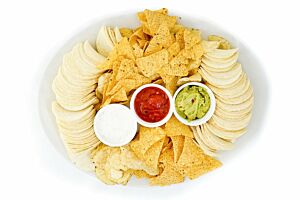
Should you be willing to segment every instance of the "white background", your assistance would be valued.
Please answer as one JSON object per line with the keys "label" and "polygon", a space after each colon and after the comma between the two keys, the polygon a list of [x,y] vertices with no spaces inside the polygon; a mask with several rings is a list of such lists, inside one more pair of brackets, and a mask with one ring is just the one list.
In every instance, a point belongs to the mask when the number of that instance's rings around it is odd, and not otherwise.
{"label": "white background", "polygon": [[[152,0],[64,1],[60,0],[44,1],[12,1],[0,2],[0,114],[1,118],[0,157],[0,199],[88,199],[196,199],[253,199],[257,198],[288,199],[299,199],[300,159],[300,130],[299,111],[300,63],[300,35],[299,22],[300,16],[299,7],[295,1],[232,1],[168,0],[160,1]],[[226,162],[222,168],[201,178],[194,183],[186,183],[186,186],[174,186],[159,188],[138,188],[117,186],[113,187],[105,187],[92,176],[88,176],[75,168],[61,157],[51,145],[43,132],[38,132],[35,127],[38,122],[33,117],[32,99],[36,82],[36,74],[48,53],[72,35],[74,31],[90,21],[112,13],[120,13],[126,10],[140,10],[146,8],[159,8],[161,7],[178,10],[195,16],[208,18],[220,24],[226,29],[238,36],[256,53],[263,65],[268,76],[268,81],[271,89],[268,113],[264,128],[257,135],[254,144],[236,157]]]}

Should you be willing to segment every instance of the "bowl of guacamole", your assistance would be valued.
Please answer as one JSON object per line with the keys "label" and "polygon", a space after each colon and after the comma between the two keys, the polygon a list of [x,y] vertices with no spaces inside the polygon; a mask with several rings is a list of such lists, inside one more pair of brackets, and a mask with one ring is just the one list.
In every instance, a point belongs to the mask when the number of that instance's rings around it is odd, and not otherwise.
{"label": "bowl of guacamole", "polygon": [[215,98],[213,93],[205,84],[197,82],[190,82],[183,85],[177,89],[173,97],[175,108],[174,114],[178,120],[187,125],[191,126],[195,126],[200,125],[206,122],[210,119],[214,112],[215,108]]}

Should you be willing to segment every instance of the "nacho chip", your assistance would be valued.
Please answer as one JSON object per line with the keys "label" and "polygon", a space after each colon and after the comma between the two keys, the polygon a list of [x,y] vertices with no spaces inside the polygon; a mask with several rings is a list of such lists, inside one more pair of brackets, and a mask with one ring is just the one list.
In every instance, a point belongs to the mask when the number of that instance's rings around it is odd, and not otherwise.
{"label": "nacho chip", "polygon": [[113,95],[111,97],[111,101],[112,103],[121,102],[128,100],[126,92],[127,91],[123,88],[120,89],[120,90]]}
{"label": "nacho chip", "polygon": [[129,37],[133,34],[133,30],[128,28],[120,28],[119,30],[121,34],[122,37],[124,37],[131,38]]}
{"label": "nacho chip", "polygon": [[177,162],[183,150],[184,145],[184,141],[185,137],[180,135],[178,136],[171,136],[171,139],[173,144],[174,158],[174,162]]}
{"label": "nacho chip", "polygon": [[166,151],[162,153],[159,159],[159,162],[162,163],[162,167],[163,169],[162,173],[158,176],[153,178],[150,178],[150,184],[153,185],[160,185],[160,186],[173,184],[183,182],[184,178],[177,170],[174,164],[174,154],[172,149],[167,149]]}
{"label": "nacho chip", "polygon": [[158,165],[159,158],[161,153],[164,142],[164,138],[154,144],[145,152],[144,156],[144,160],[147,165],[148,166],[152,168],[156,168]]}
{"label": "nacho chip", "polygon": [[132,45],[134,56],[137,58],[143,57],[144,52],[143,49],[144,48],[142,48],[136,43],[133,45]]}
{"label": "nacho chip", "polygon": [[168,89],[172,95],[174,94],[177,88],[177,85],[178,77],[174,76],[168,76],[167,80],[165,84],[166,89]]}
{"label": "nacho chip", "polygon": [[[126,166],[128,168],[135,171],[142,171],[146,172],[149,176],[153,176],[158,174],[159,172],[157,166],[154,168],[152,168],[146,165],[144,161],[138,158],[132,150],[127,144],[126,146],[124,146],[120,147],[121,151],[121,160],[122,164]],[[134,171],[133,174],[135,173]]]}
{"label": "nacho chip", "polygon": [[136,178],[140,179],[144,178],[148,178],[148,179],[153,177],[155,177],[148,174],[148,173],[143,170],[133,170],[132,173]]}
{"label": "nacho chip", "polygon": [[133,34],[131,35],[129,39],[129,43],[132,45],[139,42],[137,41],[139,40],[147,40],[145,41],[149,40],[149,39],[148,35],[145,34],[142,27],[139,27],[139,28],[135,30]]}
{"label": "nacho chip", "polygon": [[127,59],[123,59],[120,64],[120,66],[117,72],[116,77],[116,81],[120,81],[118,80],[134,77],[138,72],[138,70],[136,66],[135,67],[135,62],[132,60]]}
{"label": "nacho chip", "polygon": [[162,49],[163,48],[167,48],[170,46],[171,46],[175,39],[173,37],[170,33],[170,32],[166,24],[164,23],[160,25],[157,31],[154,35],[149,44],[145,52],[145,55],[149,55],[158,51]]}
{"label": "nacho chip", "polygon": [[205,156],[205,155],[201,149],[195,144],[193,139],[185,136],[184,145],[181,156],[179,158],[178,163],[177,161],[178,166],[185,166],[201,164]]}
{"label": "nacho chip", "polygon": [[160,12],[155,11],[151,11],[146,9],[144,12],[147,23],[147,27],[149,30],[151,35],[154,35],[157,31],[159,27],[162,23],[166,23],[166,24],[169,29],[173,27],[175,24],[177,20],[177,17],[175,16],[170,16],[163,14]]}
{"label": "nacho chip", "polygon": [[179,52],[179,54],[172,59],[169,64],[165,65],[163,68],[164,73],[165,73],[169,75],[176,76],[187,76],[188,74],[188,68],[189,60],[186,56],[184,50],[183,50]]}
{"label": "nacho chip", "polygon": [[190,179],[194,179],[199,177],[200,176],[217,168],[223,165],[222,164],[222,163],[214,158],[209,156],[205,156],[201,164],[196,165],[186,166],[179,168],[177,168],[178,172],[185,176],[189,177]]}
{"label": "nacho chip", "polygon": [[145,76],[148,77],[155,75],[162,67],[168,63],[168,54],[167,50],[164,49],[148,56],[136,59],[136,63],[140,72]]}
{"label": "nacho chip", "polygon": [[193,138],[194,137],[192,132],[189,127],[190,126],[185,125],[179,121],[178,122],[177,118],[173,115],[170,119],[166,124],[165,127],[165,131],[167,135],[167,136],[171,137],[172,136],[176,136],[180,135],[185,136],[191,138]]}
{"label": "nacho chip", "polygon": [[184,181],[184,177],[171,165],[165,165],[163,171],[159,176],[152,178],[150,178],[150,185],[155,185],[164,186],[172,184],[180,183]]}
{"label": "nacho chip", "polygon": [[133,140],[130,144],[130,146],[131,148],[140,159],[144,158],[144,155],[146,152],[151,146],[165,137],[165,133],[164,130],[159,127],[155,128],[149,128],[141,126],[138,135],[138,137]]}
{"label": "nacho chip", "polygon": [[168,51],[169,57],[169,61],[176,57],[180,51],[180,46],[179,42],[175,42],[167,49]]}
{"label": "nacho chip", "polygon": [[178,42],[180,46],[180,49],[183,49],[185,47],[184,34],[185,28],[178,28],[178,29],[175,34],[175,38],[176,42]]}
{"label": "nacho chip", "polygon": [[137,42],[140,48],[143,49],[145,48],[146,50],[147,45],[148,47],[149,41],[148,40],[142,39],[137,39]]}
{"label": "nacho chip", "polygon": [[183,34],[184,42],[184,47],[185,49],[189,49],[193,47],[195,45],[199,43],[200,43],[201,40],[200,33],[198,30],[193,29],[191,30],[185,29]]}
{"label": "nacho chip", "polygon": [[129,43],[128,38],[126,38],[124,37],[115,47],[114,49],[116,49],[118,57],[119,56],[124,56],[126,58],[133,60],[135,59],[132,48],[131,47]]}

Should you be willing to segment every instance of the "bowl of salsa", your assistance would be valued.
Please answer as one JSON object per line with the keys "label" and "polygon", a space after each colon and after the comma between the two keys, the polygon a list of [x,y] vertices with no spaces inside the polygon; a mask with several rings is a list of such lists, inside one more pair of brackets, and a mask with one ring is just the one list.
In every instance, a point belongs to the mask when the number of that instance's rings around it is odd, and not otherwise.
{"label": "bowl of salsa", "polygon": [[162,86],[157,84],[147,84],[138,88],[133,94],[130,103],[130,108],[134,113],[139,124],[148,127],[157,127],[162,125],[166,123],[171,117],[173,113],[174,104],[172,100],[172,96],[168,90]]}

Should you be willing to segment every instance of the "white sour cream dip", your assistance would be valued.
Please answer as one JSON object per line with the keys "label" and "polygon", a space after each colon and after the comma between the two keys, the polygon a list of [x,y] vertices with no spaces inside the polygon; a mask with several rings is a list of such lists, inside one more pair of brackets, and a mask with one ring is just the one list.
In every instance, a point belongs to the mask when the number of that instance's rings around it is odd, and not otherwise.
{"label": "white sour cream dip", "polygon": [[135,117],[128,107],[120,104],[109,104],[98,111],[94,119],[94,130],[96,135],[100,141],[109,146],[113,147],[122,146],[129,143],[134,137],[136,133],[137,129],[137,122]]}

